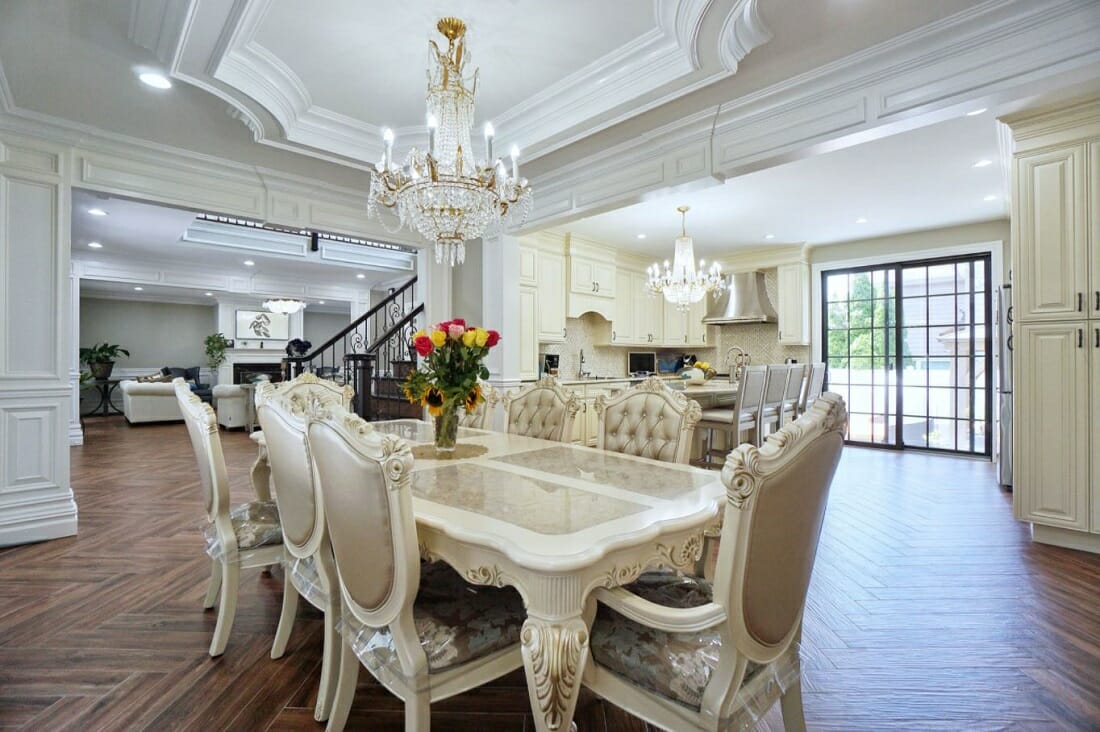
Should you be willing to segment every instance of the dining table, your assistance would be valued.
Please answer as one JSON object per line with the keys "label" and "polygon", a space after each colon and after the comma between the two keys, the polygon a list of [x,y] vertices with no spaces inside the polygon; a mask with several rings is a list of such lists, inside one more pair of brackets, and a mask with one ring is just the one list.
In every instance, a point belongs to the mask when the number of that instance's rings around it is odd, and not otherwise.
{"label": "dining table", "polygon": [[400,436],[413,446],[414,461],[410,483],[422,559],[446,561],[472,584],[514,587],[523,599],[527,615],[519,637],[535,726],[539,730],[570,730],[588,653],[590,627],[595,614],[594,589],[626,585],[650,568],[690,569],[703,551],[702,529],[715,520],[726,491],[717,472],[575,445],[460,426],[456,451],[451,456],[434,452],[434,425],[425,421],[402,419],[371,423],[377,431]]}

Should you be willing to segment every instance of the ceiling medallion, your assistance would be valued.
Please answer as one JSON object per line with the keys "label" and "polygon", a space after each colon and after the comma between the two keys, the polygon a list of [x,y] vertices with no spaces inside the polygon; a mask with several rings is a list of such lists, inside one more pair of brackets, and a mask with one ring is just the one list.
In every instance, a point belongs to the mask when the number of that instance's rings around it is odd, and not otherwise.
{"label": "ceiling medallion", "polygon": [[676,305],[678,310],[685,311],[690,309],[691,305],[700,301],[709,291],[717,295],[725,286],[719,263],[713,263],[707,272],[704,260],[699,259],[697,272],[694,258],[693,239],[686,234],[686,216],[689,206],[681,206],[676,209],[682,215],[682,234],[676,240],[672,266],[666,259],[663,270],[655,263],[647,270],[648,278],[645,287],[652,294],[663,294],[667,301]]}
{"label": "ceiling medallion", "polygon": [[300,300],[289,298],[273,298],[263,302],[263,307],[267,310],[274,313],[287,314],[287,315],[296,313],[302,310],[306,307],[306,303]]}
{"label": "ceiling medallion", "polygon": [[[531,207],[531,190],[526,179],[518,177],[518,148],[512,145],[510,173],[501,160],[493,157],[493,127],[485,124],[485,155],[482,163],[476,162],[471,142],[478,69],[468,78],[463,75],[469,58],[464,41],[466,26],[460,19],[448,17],[438,21],[437,30],[448,39],[445,52],[429,40],[431,63],[428,73],[427,116],[430,149],[422,151],[412,148],[401,166],[393,163],[394,134],[388,127],[383,134],[385,154],[372,173],[367,212],[382,221],[392,233],[405,226],[416,230],[426,239],[435,243],[436,262],[454,265],[464,262],[466,241],[514,223],[523,224]],[[391,229],[381,215],[382,208],[396,212],[398,225]]]}

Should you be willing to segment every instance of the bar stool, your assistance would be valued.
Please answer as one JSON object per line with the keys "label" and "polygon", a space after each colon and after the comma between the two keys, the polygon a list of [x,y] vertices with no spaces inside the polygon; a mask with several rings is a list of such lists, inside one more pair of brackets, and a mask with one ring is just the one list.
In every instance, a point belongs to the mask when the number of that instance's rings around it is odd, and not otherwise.
{"label": "bar stool", "polygon": [[[749,441],[755,444],[756,438],[758,413],[763,395],[766,376],[766,366],[742,366],[739,373],[739,384],[736,400],[732,408],[718,408],[703,410],[702,418],[696,427],[708,430],[701,458],[694,463],[704,467],[711,467],[713,457],[722,457],[723,463],[726,454],[742,439],[742,435],[748,433],[752,435]],[[725,434],[725,450],[716,450],[713,446],[713,439],[716,431]]]}
{"label": "bar stool", "polygon": [[771,426],[771,432],[777,431],[780,426],[780,415],[787,384],[787,379],[790,368],[783,364],[767,365],[766,381],[764,388],[764,396],[758,411],[756,438],[756,446],[762,446],[766,436],[765,427]]}
{"label": "bar stool", "polygon": [[804,364],[790,365],[783,398],[781,412],[780,427],[797,418],[801,412],[799,408],[801,396],[804,391],[803,387],[806,368]]}
{"label": "bar stool", "polygon": [[806,410],[816,399],[820,397],[823,390],[823,385],[826,372],[826,364],[822,362],[812,364],[809,371],[800,400],[799,405],[798,414],[803,414]]}

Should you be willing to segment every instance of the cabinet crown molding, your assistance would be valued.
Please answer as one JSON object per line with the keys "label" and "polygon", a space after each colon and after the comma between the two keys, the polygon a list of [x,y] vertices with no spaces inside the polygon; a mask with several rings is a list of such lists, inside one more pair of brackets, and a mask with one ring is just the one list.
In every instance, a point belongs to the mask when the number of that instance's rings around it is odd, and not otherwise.
{"label": "cabinet crown molding", "polygon": [[1089,97],[1008,115],[998,119],[1011,129],[1016,154],[1025,153],[1053,145],[1060,145],[1100,137],[1100,97]]}

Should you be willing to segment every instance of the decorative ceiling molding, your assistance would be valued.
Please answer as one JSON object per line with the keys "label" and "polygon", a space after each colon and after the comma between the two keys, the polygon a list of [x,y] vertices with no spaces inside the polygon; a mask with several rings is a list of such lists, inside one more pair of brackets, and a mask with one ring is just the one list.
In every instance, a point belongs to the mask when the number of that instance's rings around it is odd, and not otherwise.
{"label": "decorative ceiling molding", "polygon": [[[1075,82],[1100,79],[1100,6],[1093,0],[1050,0],[1041,4],[1022,4],[1004,0],[991,0],[963,12],[755,92],[585,156],[583,161],[563,166],[531,181],[538,193],[523,232],[556,226],[691,185],[711,185],[724,179],[832,148],[841,147],[957,116],[969,110],[971,100],[986,99],[990,106],[1051,89],[1050,80],[1060,78]],[[697,172],[692,162],[705,157],[706,166]]]}
{"label": "decorative ceiling molding", "polygon": [[0,63],[0,111],[6,114],[12,113],[16,108],[3,68],[2,63]]}
{"label": "decorative ceiling molding", "polygon": [[180,34],[192,12],[195,0],[131,0],[131,7],[128,30],[128,37],[133,43],[150,51],[164,64],[170,65],[178,46]]}
{"label": "decorative ceiling molding", "polygon": [[723,66],[729,73],[736,73],[739,63],[754,49],[771,40],[773,34],[761,18],[758,0],[737,0],[724,22],[720,33],[719,48],[719,56]]}

